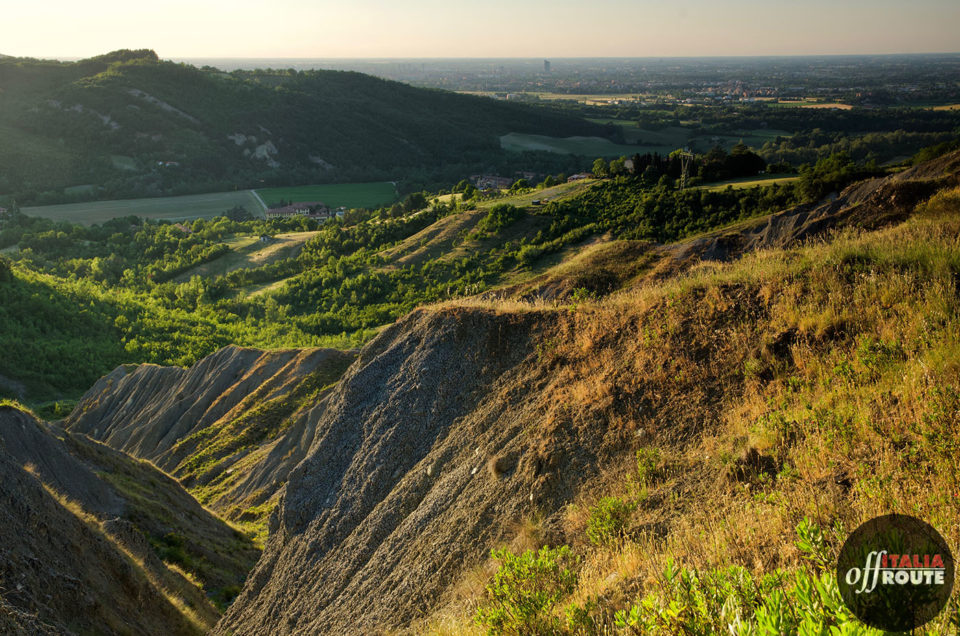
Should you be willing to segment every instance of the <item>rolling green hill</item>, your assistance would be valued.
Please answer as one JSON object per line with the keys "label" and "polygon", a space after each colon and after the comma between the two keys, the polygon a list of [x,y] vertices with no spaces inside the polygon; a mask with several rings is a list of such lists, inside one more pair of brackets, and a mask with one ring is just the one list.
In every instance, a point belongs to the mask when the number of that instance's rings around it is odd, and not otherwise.
{"label": "rolling green hill", "polygon": [[500,148],[499,136],[512,132],[559,136],[604,135],[604,127],[574,117],[538,111],[530,107],[441,91],[421,89],[352,72],[273,70],[225,72],[159,60],[153,51],[121,51],[72,63],[16,58],[0,59],[0,195],[15,196],[20,205],[57,203],[86,198],[125,198],[308,183],[397,180],[424,182],[440,178],[455,181],[472,171],[507,166],[515,160]]}

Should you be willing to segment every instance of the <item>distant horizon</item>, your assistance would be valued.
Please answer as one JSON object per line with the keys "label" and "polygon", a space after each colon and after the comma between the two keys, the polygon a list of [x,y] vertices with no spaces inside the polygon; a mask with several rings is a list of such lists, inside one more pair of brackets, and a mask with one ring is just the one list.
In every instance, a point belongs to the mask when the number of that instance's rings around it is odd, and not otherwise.
{"label": "distant horizon", "polygon": [[[176,62],[190,62],[212,60],[236,61],[273,60],[308,61],[363,61],[367,62],[394,61],[522,61],[541,62],[545,60],[554,61],[592,61],[619,60],[624,61],[659,60],[790,59],[818,58],[920,57],[927,56],[960,56],[960,49],[951,51],[898,52],[880,53],[822,53],[725,55],[721,54],[687,55],[653,55],[631,56],[594,55],[574,56],[422,56],[413,57],[395,56],[260,56],[253,55],[191,56],[165,56],[154,50],[161,60]],[[64,62],[74,62],[108,54],[121,49],[112,49],[91,55],[81,56],[48,56],[16,55],[0,52],[0,56],[25,59],[53,60]],[[136,47],[128,50],[153,50],[148,47]]]}
{"label": "distant horizon", "polygon": [[766,1],[746,0],[680,0],[669,5],[651,0],[596,0],[587,7],[581,0],[489,0],[481,5],[463,0],[403,0],[387,4],[376,0],[355,0],[349,4],[330,0],[275,0],[267,4],[254,0],[168,0],[163,3],[131,3],[119,0],[90,0],[82,5],[66,0],[47,0],[42,3],[14,3],[4,9],[5,22],[12,26],[1,45],[9,55],[52,58],[87,58],[104,51],[142,47],[164,52],[165,58],[338,59],[440,59],[754,57],[923,54],[954,53],[959,45],[955,26],[960,23],[960,4],[954,0],[845,0]]}

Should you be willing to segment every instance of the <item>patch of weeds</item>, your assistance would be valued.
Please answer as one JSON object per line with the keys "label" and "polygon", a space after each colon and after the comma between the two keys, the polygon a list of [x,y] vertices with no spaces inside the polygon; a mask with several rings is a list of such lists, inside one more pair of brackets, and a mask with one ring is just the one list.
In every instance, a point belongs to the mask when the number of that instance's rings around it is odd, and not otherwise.
{"label": "patch of weeds", "polygon": [[624,537],[631,516],[636,506],[617,497],[604,497],[594,506],[590,508],[590,516],[587,523],[586,535],[593,545],[601,545],[610,544]]}

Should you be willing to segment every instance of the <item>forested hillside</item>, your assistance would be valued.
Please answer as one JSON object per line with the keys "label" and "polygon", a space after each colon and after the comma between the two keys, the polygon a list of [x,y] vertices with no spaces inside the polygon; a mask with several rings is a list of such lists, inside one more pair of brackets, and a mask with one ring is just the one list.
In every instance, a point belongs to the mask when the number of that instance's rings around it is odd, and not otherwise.
{"label": "forested hillside", "polygon": [[[617,245],[666,245],[733,223],[813,201],[871,173],[840,154],[807,169],[792,183],[745,189],[677,189],[670,180],[626,174],[604,179],[516,188],[509,192],[438,197],[410,196],[405,204],[371,212],[358,210],[326,223],[308,219],[234,221],[227,217],[178,225],[130,217],[88,227],[13,214],[0,222],[0,283],[0,340],[5,354],[0,360],[0,394],[36,401],[78,396],[102,375],[123,362],[189,365],[229,344],[260,347],[356,347],[406,313],[424,304],[484,293],[505,285],[521,285],[600,242],[618,241]],[[576,284],[550,295],[585,297],[611,290],[627,271],[636,274],[655,265],[649,257],[579,277]]]}
{"label": "forested hillside", "polygon": [[159,60],[154,51],[121,51],[72,63],[16,58],[0,58],[0,195],[24,205],[96,198],[122,198],[230,190],[257,186],[358,180],[455,181],[467,174],[488,169],[542,165],[556,170],[570,161],[548,155],[539,159],[512,157],[500,149],[498,136],[514,131],[554,135],[604,134],[604,128],[572,116],[542,112],[526,106],[408,86],[351,72],[270,70],[229,73]]}

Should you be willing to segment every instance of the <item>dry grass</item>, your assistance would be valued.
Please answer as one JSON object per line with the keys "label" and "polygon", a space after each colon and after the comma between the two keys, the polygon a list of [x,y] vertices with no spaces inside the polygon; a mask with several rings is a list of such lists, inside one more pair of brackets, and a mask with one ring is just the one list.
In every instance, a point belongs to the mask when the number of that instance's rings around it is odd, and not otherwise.
{"label": "dry grass", "polygon": [[[538,362],[551,370],[543,394],[543,424],[529,436],[532,448],[550,462],[559,431],[606,451],[611,469],[595,477],[562,517],[566,539],[583,558],[578,588],[564,603],[598,601],[600,619],[655,588],[667,558],[698,570],[738,564],[756,573],[800,566],[800,556],[794,545],[797,523],[806,516],[823,527],[834,551],[862,520],[894,511],[927,519],[955,545],[960,544],[960,454],[955,427],[960,418],[960,188],[937,194],[904,224],[870,232],[847,230],[794,249],[760,251],[728,264],[705,264],[659,284],[644,284],[604,300],[576,305],[461,300],[444,307],[482,309],[499,313],[551,313],[557,328],[541,342]],[[611,546],[594,547],[584,540],[590,504],[601,495],[613,495],[636,502],[629,539]],[[652,443],[664,456],[657,478],[642,484],[626,475],[624,455]],[[770,475],[745,475],[734,470],[748,449],[776,467]],[[441,625],[464,625],[447,611]]]}

